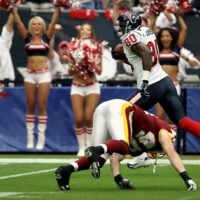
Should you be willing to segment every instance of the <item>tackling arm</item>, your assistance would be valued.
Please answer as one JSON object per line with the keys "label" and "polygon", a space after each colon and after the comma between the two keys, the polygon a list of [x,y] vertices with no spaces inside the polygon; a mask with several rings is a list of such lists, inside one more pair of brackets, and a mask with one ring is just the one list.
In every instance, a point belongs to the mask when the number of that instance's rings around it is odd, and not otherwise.
{"label": "tackling arm", "polygon": [[175,168],[177,172],[181,173],[181,172],[185,171],[185,168],[180,157],[176,151],[175,150],[173,145],[172,140],[170,137],[170,133],[166,130],[165,129],[161,129],[159,133],[159,141],[161,144],[164,151],[168,157],[170,162],[174,168]]}
{"label": "tackling arm", "polygon": [[170,134],[167,130],[163,129],[161,129],[159,133],[159,141],[164,151],[168,157],[169,160],[172,165],[176,170],[179,174],[185,183],[189,191],[190,190],[195,190],[197,189],[197,185],[196,184],[189,176],[179,155],[178,154],[175,150],[173,145],[172,140],[170,136]]}
{"label": "tackling arm", "polygon": [[124,189],[134,189],[134,187],[132,183],[133,182],[131,182],[127,179],[122,177],[120,173],[120,163],[125,157],[125,155],[122,155],[118,153],[113,153],[110,158],[110,165],[113,176],[115,181],[119,188]]}

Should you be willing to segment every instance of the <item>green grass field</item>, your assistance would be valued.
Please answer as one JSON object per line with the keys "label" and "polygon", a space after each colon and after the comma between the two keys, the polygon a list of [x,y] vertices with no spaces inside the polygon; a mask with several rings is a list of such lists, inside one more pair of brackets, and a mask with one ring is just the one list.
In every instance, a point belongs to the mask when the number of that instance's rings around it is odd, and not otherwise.
{"label": "green grass field", "polygon": [[[188,192],[182,180],[170,164],[158,164],[155,175],[152,171],[153,166],[136,170],[129,170],[126,165],[122,165],[122,172],[123,176],[130,179],[134,184],[136,188],[135,190],[122,190],[117,187],[113,180],[110,170],[109,165],[106,165],[101,171],[101,177],[98,179],[94,179],[91,175],[89,170],[75,173],[72,174],[70,183],[71,189],[70,191],[60,191],[57,187],[53,172],[57,167],[70,161],[69,159],[74,160],[76,157],[60,155],[0,155],[0,199],[11,200],[17,199],[17,200],[21,199],[64,200],[101,200],[105,199],[112,200],[189,200],[200,200],[200,190]],[[186,167],[190,175],[199,186],[200,184],[200,158],[196,157],[187,157],[187,161],[189,158],[193,163],[187,162]]]}

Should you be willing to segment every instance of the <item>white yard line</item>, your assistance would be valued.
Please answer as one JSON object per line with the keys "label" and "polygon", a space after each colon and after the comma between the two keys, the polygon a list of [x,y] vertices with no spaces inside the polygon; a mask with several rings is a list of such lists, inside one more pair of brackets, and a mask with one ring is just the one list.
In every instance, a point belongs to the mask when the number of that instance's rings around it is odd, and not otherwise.
{"label": "white yard line", "polygon": [[24,176],[32,175],[36,174],[47,173],[55,170],[57,168],[52,168],[54,169],[49,169],[36,171],[24,173],[11,175],[5,176],[0,176],[0,180],[14,178]]}
{"label": "white yard line", "polygon": [[[19,159],[13,158],[1,158],[0,160],[0,164],[12,164],[21,163],[25,164],[32,163],[43,163],[48,164],[52,163],[59,164],[63,163],[67,164],[77,159],[59,159],[45,158],[41,159],[35,158],[31,159],[27,158],[17,158]],[[51,172],[55,170],[55,168],[50,168],[52,169],[48,169],[36,171],[24,173],[11,175],[5,176],[0,176],[0,180],[14,178],[18,177],[31,175],[45,173]],[[200,165],[200,160],[183,160],[184,164],[191,165]],[[157,165],[166,165],[170,164],[168,160],[166,159],[159,159]],[[121,163],[125,164],[132,159],[126,159]],[[152,163],[153,165],[154,161],[152,158]],[[107,165],[109,162],[110,161],[107,161]]]}
{"label": "white yard line", "polygon": [[[25,164],[32,163],[54,164],[66,164],[74,161],[78,159],[79,158],[74,158],[68,159],[62,158],[58,159],[54,158],[0,158],[0,165],[7,164],[21,163]],[[186,160],[182,159],[183,163],[189,165],[200,165],[200,159],[198,160]],[[168,160],[169,159],[158,159],[158,165],[161,164],[170,164]],[[128,162],[132,160],[130,159],[124,159],[122,162],[122,164],[126,164]],[[154,163],[154,159],[152,159],[152,163]],[[109,163],[109,160],[106,162]]]}
{"label": "white yard line", "polygon": [[41,199],[41,194],[58,194],[61,192],[59,191],[57,192],[0,192],[0,198],[5,199],[3,200],[8,199]]}
{"label": "white yard line", "polygon": [[77,159],[76,158],[72,159],[67,159],[61,158],[63,159],[46,158],[0,158],[0,164],[6,164],[21,163],[25,164],[32,163],[36,163],[51,164],[51,163],[54,164],[59,163],[57,164],[64,163],[68,163],[73,161]]}

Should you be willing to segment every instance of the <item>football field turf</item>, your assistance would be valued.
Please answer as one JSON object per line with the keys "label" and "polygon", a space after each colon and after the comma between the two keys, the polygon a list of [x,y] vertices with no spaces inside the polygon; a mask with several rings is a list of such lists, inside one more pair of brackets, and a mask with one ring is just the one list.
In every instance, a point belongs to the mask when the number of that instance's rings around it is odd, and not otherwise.
{"label": "football field turf", "polygon": [[[60,191],[57,187],[53,171],[59,166],[76,159],[77,158],[72,156],[56,155],[20,155],[0,155],[0,199],[7,200],[32,199],[41,200],[113,200],[190,200],[200,200],[200,189],[196,191],[188,191],[182,180],[166,159],[158,160],[158,164],[156,168],[156,173],[153,173],[153,166],[148,167],[135,170],[128,169],[124,163],[121,168],[123,176],[132,181],[136,188],[135,190],[122,190],[118,188],[113,180],[108,163],[101,170],[101,177],[98,179],[94,179],[91,175],[89,170],[78,172],[72,174],[70,183],[71,189],[70,191]],[[189,174],[200,188],[200,158],[197,156],[188,157],[183,157],[183,159]]]}

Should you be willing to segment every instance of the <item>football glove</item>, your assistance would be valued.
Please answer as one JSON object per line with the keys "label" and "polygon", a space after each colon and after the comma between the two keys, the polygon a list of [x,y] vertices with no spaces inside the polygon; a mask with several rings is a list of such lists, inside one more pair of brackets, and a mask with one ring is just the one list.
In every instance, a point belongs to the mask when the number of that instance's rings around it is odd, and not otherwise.
{"label": "football glove", "polygon": [[147,80],[143,80],[143,81],[140,91],[141,96],[146,98],[149,97],[150,97],[150,93],[147,91],[148,85],[148,81]]}
{"label": "football glove", "polygon": [[197,186],[195,182],[191,179],[190,179],[186,181],[185,182],[185,183],[188,189],[188,191],[192,191],[197,190]]}
{"label": "football glove", "polygon": [[134,189],[132,182],[131,182],[127,179],[123,178],[121,181],[117,182],[116,182],[120,189]]}
{"label": "football glove", "polygon": [[133,185],[129,180],[124,178],[119,174],[120,175],[116,175],[114,178],[114,179],[116,183],[120,189],[134,189]]}

